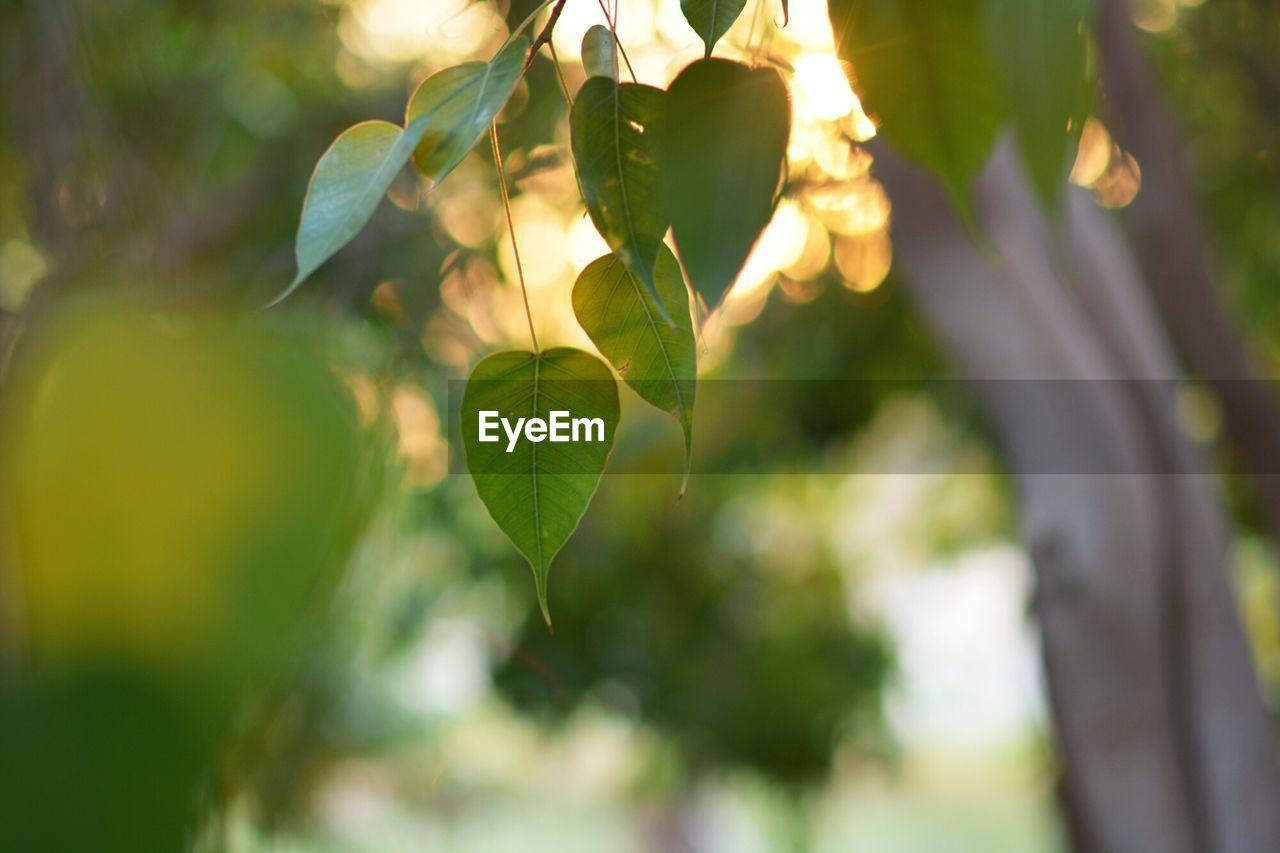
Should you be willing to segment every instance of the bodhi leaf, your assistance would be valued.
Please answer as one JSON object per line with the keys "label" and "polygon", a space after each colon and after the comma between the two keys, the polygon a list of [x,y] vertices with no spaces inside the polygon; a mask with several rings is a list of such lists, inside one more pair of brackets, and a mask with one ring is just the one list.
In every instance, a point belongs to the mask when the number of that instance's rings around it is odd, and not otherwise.
{"label": "bodhi leaf", "polygon": [[605,241],[652,294],[666,323],[671,322],[666,307],[662,305],[654,281],[654,263],[669,223],[659,197],[659,156],[663,131],[664,91],[648,86],[629,83],[620,84],[609,78],[592,77],[582,85],[572,107],[570,118],[571,144],[588,212]]}
{"label": "bodhi leaf", "polygon": [[292,282],[271,304],[277,304],[293,292],[309,275],[358,234],[370,218],[398,173],[408,160],[426,128],[426,121],[418,121],[403,129],[386,121],[368,121],[357,124],[343,132],[319,160],[312,175],[304,202],[295,244],[295,254],[298,270]]}
{"label": "bodhi leaf", "polygon": [[1064,190],[1073,143],[1078,139],[1088,103],[1089,85],[1087,70],[1087,20],[1092,11],[1092,0],[988,0],[986,22],[987,43],[1012,113],[1024,162],[1033,186],[1046,204],[1056,205]]}
{"label": "bodhi leaf", "polygon": [[617,47],[613,35],[608,28],[597,24],[588,29],[583,38],[581,53],[583,66],[588,77],[599,76],[614,80],[618,80],[618,68]]}
{"label": "bodhi leaf", "polygon": [[852,79],[864,107],[883,122],[883,132],[896,149],[938,177],[963,213],[969,212],[969,188],[988,155],[1007,116],[1002,90],[983,44],[982,0],[828,0],[828,9],[839,57],[852,66]]}
{"label": "bodhi leaf", "polygon": [[655,282],[662,299],[672,312],[673,325],[660,322],[655,300],[616,256],[609,254],[594,261],[581,272],[574,286],[572,298],[576,318],[593,342],[623,378],[646,401],[677,418],[685,438],[685,463],[682,493],[689,477],[692,445],[692,418],[696,386],[696,347],[689,310],[687,292],[678,261],[665,245],[661,246],[655,269]]}
{"label": "bodhi leaf", "polygon": [[746,5],[746,0],[681,0],[681,9],[687,21],[704,42],[706,57],[710,57],[715,44],[729,29],[737,19]]}
{"label": "bodhi leaf", "polygon": [[450,173],[471,150],[506,103],[522,75],[528,40],[518,36],[504,46],[490,62],[472,61],[438,72],[421,83],[410,98],[406,113],[406,124],[426,116],[429,125],[412,157],[415,167],[426,178],[437,183]]}
{"label": "bodhi leaf", "polygon": [[[469,470],[480,497],[492,518],[532,566],[539,604],[547,624],[551,624],[547,601],[547,580],[550,563],[577,526],[597,488],[611,449],[619,419],[618,387],[607,365],[592,355],[572,348],[556,348],[537,353],[522,351],[503,352],[485,358],[474,369],[468,381],[461,408],[461,431]],[[553,411],[568,412],[571,418],[599,419],[603,425],[602,441],[530,441],[522,432],[512,448],[503,426],[497,427],[498,441],[480,441],[480,412],[495,412],[514,426],[517,418],[550,418]]]}
{"label": "bodhi leaf", "polygon": [[784,167],[791,113],[785,85],[777,71],[769,67],[754,68],[721,58],[701,59],[687,66],[671,84],[667,99],[667,132],[662,156],[664,205],[671,218],[675,246],[694,291],[713,309],[733,283],[774,211],[777,191]]}

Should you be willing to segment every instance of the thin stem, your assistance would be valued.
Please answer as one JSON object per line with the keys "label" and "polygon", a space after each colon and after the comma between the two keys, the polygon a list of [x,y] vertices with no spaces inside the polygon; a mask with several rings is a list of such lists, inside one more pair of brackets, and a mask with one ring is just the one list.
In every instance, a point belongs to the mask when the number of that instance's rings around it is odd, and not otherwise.
{"label": "thin stem", "polygon": [[553,0],[542,0],[537,5],[521,23],[516,28],[512,30],[503,46],[505,47],[533,23],[536,18]]}
{"label": "thin stem", "polygon": [[618,48],[619,52],[623,58],[633,82],[639,82],[633,67],[618,35],[616,27],[617,19],[616,4],[615,11],[612,15],[606,5],[605,0],[597,0],[603,14],[609,26],[610,31]]}
{"label": "thin stem", "polygon": [[557,53],[553,44],[548,42],[548,46],[562,91],[566,100],[567,105],[572,109],[572,97],[569,91]]}
{"label": "thin stem", "polygon": [[568,0],[556,0],[547,22],[531,46],[525,67],[526,71],[543,45],[551,43],[552,34],[567,1]]}
{"label": "thin stem", "polygon": [[490,137],[503,205],[513,251],[525,311],[531,339],[532,348],[535,354],[540,352],[535,330],[512,217],[510,202],[497,129],[496,120],[490,123]]}
{"label": "thin stem", "polygon": [[[573,102],[554,44],[548,41],[548,46],[566,102],[568,110],[572,113]],[[581,180],[576,163],[571,151],[569,157],[579,195],[585,198],[582,188]]]}

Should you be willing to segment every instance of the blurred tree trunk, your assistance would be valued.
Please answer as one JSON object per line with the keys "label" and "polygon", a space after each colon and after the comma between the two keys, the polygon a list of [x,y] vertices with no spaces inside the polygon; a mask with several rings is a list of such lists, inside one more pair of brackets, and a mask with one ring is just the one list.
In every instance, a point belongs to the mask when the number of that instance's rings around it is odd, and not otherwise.
{"label": "blurred tree trunk", "polygon": [[1121,146],[1134,155],[1142,171],[1142,192],[1121,212],[1153,301],[1190,368],[1213,388],[1222,408],[1227,435],[1250,482],[1259,512],[1275,545],[1280,543],[1280,408],[1254,370],[1242,336],[1230,316],[1219,288],[1198,212],[1199,207],[1187,172],[1177,125],[1144,58],[1127,0],[1106,0],[1101,5],[1096,27],[1104,87],[1107,125]]}
{"label": "blurred tree trunk", "polygon": [[1207,463],[1181,434],[1172,412],[1169,382],[1180,373],[1131,255],[1106,217],[1080,192],[1073,193],[1062,222],[1048,222],[1029,191],[1011,146],[1003,145],[975,189],[979,223],[991,246],[980,249],[958,222],[936,184],[877,145],[875,170],[893,200],[895,257],[913,299],[965,378],[973,379],[1019,484],[1023,532],[1033,555],[1038,577],[1036,604],[1064,773],[1064,795],[1077,850],[1111,853],[1209,851],[1280,851],[1280,782],[1272,734],[1227,576],[1228,526]]}

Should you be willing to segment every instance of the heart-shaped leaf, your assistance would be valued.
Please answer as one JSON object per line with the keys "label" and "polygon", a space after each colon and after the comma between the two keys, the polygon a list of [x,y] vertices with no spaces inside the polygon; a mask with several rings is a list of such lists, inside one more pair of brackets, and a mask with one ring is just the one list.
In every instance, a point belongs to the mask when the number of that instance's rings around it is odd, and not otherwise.
{"label": "heart-shaped leaf", "polygon": [[1087,20],[1092,11],[1092,0],[988,0],[986,20],[987,43],[1012,113],[1024,162],[1033,185],[1046,205],[1055,206],[1066,188],[1070,154],[1081,130],[1089,100],[1089,76],[1087,72]]}
{"label": "heart-shaped leaf", "polygon": [[295,243],[297,274],[291,283],[271,304],[276,304],[292,293],[309,275],[358,234],[372,215],[398,173],[408,160],[426,128],[425,119],[402,128],[385,121],[362,122],[344,131],[318,161],[308,186]]}
{"label": "heart-shaped leaf", "polygon": [[522,74],[529,41],[523,37],[513,38],[490,62],[468,62],[439,72],[423,81],[410,98],[406,113],[406,125],[423,117],[427,117],[427,128],[413,155],[414,167],[426,178],[437,183],[449,174],[471,150],[509,99]]}
{"label": "heart-shaped leaf", "polygon": [[660,244],[669,225],[659,194],[659,156],[663,131],[664,91],[652,87],[633,83],[619,84],[610,78],[596,76],[586,80],[575,99],[570,116],[571,144],[588,212],[605,241],[653,295],[660,308],[664,323],[671,320],[657,293],[653,270]]}
{"label": "heart-shaped leaf", "polygon": [[667,127],[662,154],[664,205],[670,216],[676,248],[691,285],[711,309],[715,307],[736,278],[760,234],[771,219],[784,166],[791,116],[785,83],[774,68],[754,68],[721,58],[701,59],[687,66],[673,81],[667,93]]}
{"label": "heart-shaped leaf", "polygon": [[714,45],[729,29],[736,21],[746,4],[746,0],[681,0],[681,9],[687,21],[704,42],[706,56],[710,57]]}
{"label": "heart-shaped leaf", "polygon": [[[619,420],[617,385],[607,365],[595,357],[577,349],[558,348],[536,353],[512,350],[487,357],[476,366],[468,381],[461,408],[461,430],[468,467],[480,497],[493,519],[532,566],[539,605],[550,626],[546,584],[550,563],[577,526],[595,492],[607,462]],[[535,441],[517,425],[517,418],[551,420],[553,412],[565,412],[570,419],[599,420],[599,434],[592,425],[572,429],[581,438],[601,439],[558,442],[548,436]],[[507,420],[507,425],[496,427],[497,440],[485,441],[480,422],[482,412]],[[509,426],[518,434],[513,442],[507,431]]]}
{"label": "heart-shaped leaf", "polygon": [[652,296],[616,256],[609,254],[592,262],[581,272],[574,286],[572,298],[576,318],[596,346],[638,395],[661,410],[673,415],[681,426],[685,440],[685,484],[688,478],[691,464],[692,418],[696,386],[696,347],[689,310],[687,292],[679,264],[666,245],[661,246],[655,267],[655,282],[664,304],[669,307],[674,323],[662,323]]}
{"label": "heart-shaped leaf", "polygon": [[612,33],[607,27],[597,24],[588,29],[584,36],[581,49],[583,66],[588,77],[599,76],[614,80],[618,80],[618,67],[617,46]]}
{"label": "heart-shaped leaf", "polygon": [[864,107],[883,122],[883,132],[897,150],[937,176],[963,212],[969,211],[969,188],[988,155],[1007,116],[1002,89],[984,44],[981,0],[828,0],[828,9],[839,57],[851,65],[851,77]]}

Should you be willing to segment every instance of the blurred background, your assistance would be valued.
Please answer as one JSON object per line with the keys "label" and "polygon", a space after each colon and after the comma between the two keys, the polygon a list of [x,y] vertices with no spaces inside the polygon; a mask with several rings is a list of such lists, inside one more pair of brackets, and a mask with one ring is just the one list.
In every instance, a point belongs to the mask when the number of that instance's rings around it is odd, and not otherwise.
{"label": "blurred background", "polygon": [[[858,379],[839,400],[816,400],[797,382],[729,422],[698,418],[694,452],[714,459],[677,502],[678,474],[608,476],[550,575],[554,635],[543,628],[526,565],[487,516],[467,476],[449,473],[448,385],[488,352],[528,343],[491,155],[482,144],[436,189],[406,169],[367,229],[278,310],[256,312],[293,274],[292,240],[310,170],[338,131],[363,118],[399,119],[408,93],[431,72],[492,54],[534,4],[462,0],[12,0],[0,6],[4,119],[0,124],[0,334],[4,363],[4,532],[0,592],[0,848],[16,850],[457,851],[1061,851],[1069,844],[1057,794],[1061,774],[1032,609],[1033,575],[1006,461],[973,402],[930,383],[953,369],[905,293],[893,257],[890,196],[871,173],[874,122],[863,113],[836,58],[823,4],[792,2],[785,29],[779,4],[753,0],[720,48],[724,55],[775,60],[786,68],[794,110],[787,195],[724,306],[701,327],[700,374],[707,379]],[[1279,12],[1257,0],[1140,0],[1131,14],[1184,136],[1186,163],[1229,311],[1262,376],[1280,373]],[[566,102],[550,58],[540,55],[500,119],[515,227],[541,342],[592,348],[573,318],[569,292],[578,270],[607,250],[583,212],[567,151]],[[1280,577],[1259,504],[1228,463],[1229,571],[1270,711],[1280,694]],[[620,0],[617,28],[639,80],[663,86],[703,49],[673,0]],[[1085,126],[1071,178],[1100,209],[1122,211],[1143,193],[1143,165],[1095,115]],[[679,469],[680,431],[627,390],[615,461],[636,471],[650,454]],[[581,83],[580,37],[605,14],[593,0],[569,0],[552,39],[571,90]],[[1212,395],[1190,389],[1183,426],[1212,454],[1222,451],[1222,416]],[[759,429],[787,469],[761,474]]]}

